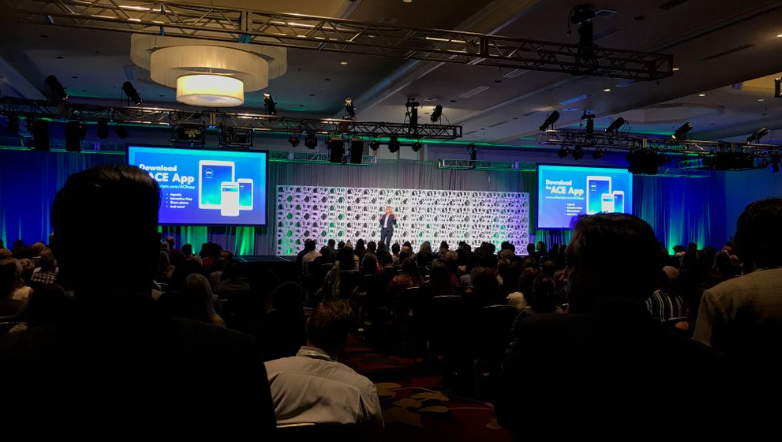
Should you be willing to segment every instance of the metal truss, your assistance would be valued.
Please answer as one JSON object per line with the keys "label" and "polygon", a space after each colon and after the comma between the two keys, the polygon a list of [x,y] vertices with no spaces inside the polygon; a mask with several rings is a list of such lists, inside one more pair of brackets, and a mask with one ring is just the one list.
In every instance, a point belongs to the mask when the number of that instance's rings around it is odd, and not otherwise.
{"label": "metal truss", "polygon": [[537,166],[533,163],[515,162],[501,162],[479,161],[452,159],[440,159],[438,162],[438,169],[445,169],[468,170],[480,170],[503,171],[514,172],[535,171]]}
{"label": "metal truss", "polygon": [[[736,152],[748,154],[755,156],[765,156],[782,153],[782,146],[765,144],[730,143],[718,141],[684,140],[676,140],[672,138],[655,138],[632,134],[615,134],[598,131],[590,135],[583,131],[567,130],[549,130],[539,136],[542,144],[601,148],[611,150],[621,150],[650,149],[660,152],[676,154],[686,154],[700,156],[710,156],[716,153],[725,152]],[[681,168],[698,168],[695,162]],[[702,159],[699,164],[703,164]]]}
{"label": "metal truss", "polygon": [[257,11],[245,9],[142,0],[0,0],[0,20],[154,35],[159,35],[335,52],[382,56],[396,58],[479,65],[639,80],[654,80],[673,75],[673,57],[669,55],[605,48],[597,46],[585,48],[578,45],[446,30],[409,28],[331,18]]}
{"label": "metal truss", "polygon": [[176,125],[221,126],[225,128],[250,129],[261,131],[274,131],[295,134],[304,132],[326,134],[348,134],[372,138],[377,137],[402,136],[411,138],[437,140],[450,140],[462,137],[462,126],[435,124],[420,124],[413,126],[407,123],[366,122],[344,119],[308,119],[271,115],[244,113],[236,113],[208,110],[188,110],[146,107],[112,107],[83,104],[59,103],[9,98],[0,98],[0,114],[25,116],[29,117],[77,120],[84,121],[99,121],[106,120],[121,124],[141,124],[169,126]]}
{"label": "metal truss", "polygon": [[375,156],[371,155],[363,155],[361,164],[345,162],[341,163],[334,163],[329,161],[329,154],[325,153],[282,151],[270,151],[270,161],[275,162],[315,163],[336,164],[357,165],[368,166],[375,165],[377,161]]}

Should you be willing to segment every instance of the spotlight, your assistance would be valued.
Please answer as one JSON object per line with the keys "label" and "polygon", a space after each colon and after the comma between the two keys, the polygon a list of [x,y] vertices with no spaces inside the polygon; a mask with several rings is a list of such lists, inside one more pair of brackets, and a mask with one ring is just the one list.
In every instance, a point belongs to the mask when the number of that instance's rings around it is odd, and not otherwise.
{"label": "spotlight", "polygon": [[379,149],[380,145],[380,143],[376,140],[371,140],[369,144],[370,148],[374,151],[376,151]]}
{"label": "spotlight", "polygon": [[276,103],[275,103],[271,94],[267,92],[263,94],[264,98],[264,105],[265,113],[268,115],[275,115],[277,114],[276,107]]}
{"label": "spotlight", "polygon": [[580,146],[575,146],[573,152],[572,151],[572,156],[574,160],[579,160],[583,158],[584,154],[583,148]]}
{"label": "spotlight", "polygon": [[294,135],[289,138],[288,141],[291,145],[294,148],[298,146],[300,142],[299,138]]}
{"label": "spotlight", "polygon": [[678,128],[672,136],[673,139],[682,141],[686,139],[686,135],[693,129],[693,127],[689,122],[685,122],[680,128]]}
{"label": "spotlight", "polygon": [[50,151],[50,140],[48,122],[45,120],[39,119],[37,120],[27,119],[27,130],[33,134],[33,145],[35,150],[44,151]]}
{"label": "spotlight", "polygon": [[139,105],[143,102],[138,92],[132,84],[128,80],[122,84],[122,89],[130,101],[131,100],[135,105]]}
{"label": "spotlight", "polygon": [[205,143],[205,131],[202,126],[194,125],[190,125],[186,126],[173,126],[172,143],[177,144],[188,144],[191,146],[203,146]]}
{"label": "spotlight", "polygon": [[442,115],[443,107],[440,105],[436,105],[433,110],[432,114],[431,115],[431,120],[433,123],[438,121],[441,119]]}
{"label": "spotlight", "polygon": [[96,135],[101,139],[105,139],[108,138],[109,134],[109,130],[108,123],[106,120],[102,120],[97,123]]}
{"label": "spotlight", "polygon": [[759,142],[763,137],[769,133],[769,129],[768,129],[764,127],[758,130],[752,134],[746,139],[746,143],[750,143],[754,141],[755,141]]}
{"label": "spotlight", "polygon": [[66,151],[73,152],[77,152],[81,151],[81,140],[87,135],[86,127],[81,123],[77,121],[68,121],[65,126],[65,143]]}
{"label": "spotlight", "polygon": [[412,149],[414,152],[418,152],[421,149],[422,145],[420,141],[417,141],[412,144]]}
{"label": "spotlight", "polygon": [[558,111],[553,111],[552,113],[548,115],[544,122],[539,128],[540,132],[546,131],[548,127],[553,126],[554,123],[559,119],[560,115]]}
{"label": "spotlight", "polygon": [[605,132],[609,133],[613,132],[617,132],[620,128],[626,124],[626,121],[621,117],[619,117],[613,121],[605,130]]}
{"label": "spotlight", "polygon": [[396,135],[391,135],[388,144],[389,151],[393,153],[398,152],[400,148],[400,144]]}
{"label": "spotlight", "polygon": [[127,127],[123,126],[116,126],[115,130],[117,135],[120,139],[124,139],[128,137],[129,133]]}
{"label": "spotlight", "polygon": [[310,149],[314,149],[317,147],[318,143],[316,135],[312,132],[308,132],[305,137],[304,143],[306,147]]}
{"label": "spotlight", "polygon": [[252,129],[225,128],[221,127],[219,134],[219,146],[236,147],[242,147],[247,148],[252,147]]}
{"label": "spotlight", "polygon": [[558,152],[558,156],[561,158],[564,158],[570,154],[570,150],[568,147],[562,146]]}
{"label": "spotlight", "polygon": [[20,127],[20,123],[18,115],[7,115],[7,131],[12,135],[17,135],[19,131]]}
{"label": "spotlight", "polygon": [[64,100],[68,98],[68,95],[61,83],[57,79],[55,76],[51,75],[45,78],[45,83],[48,89],[52,93],[52,98],[58,101]]}
{"label": "spotlight", "polygon": [[596,160],[600,159],[602,158],[604,154],[603,150],[599,149],[595,149],[592,153],[592,158]]}
{"label": "spotlight", "polygon": [[353,102],[351,98],[346,98],[344,102],[345,106],[346,115],[345,118],[348,119],[355,119],[356,115],[355,109],[353,105]]}

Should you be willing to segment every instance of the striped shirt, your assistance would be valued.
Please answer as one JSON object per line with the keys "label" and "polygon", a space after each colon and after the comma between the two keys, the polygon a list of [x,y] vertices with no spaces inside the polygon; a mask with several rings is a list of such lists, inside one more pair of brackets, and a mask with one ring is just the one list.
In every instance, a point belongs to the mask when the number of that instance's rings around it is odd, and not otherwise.
{"label": "striped shirt", "polygon": [[305,423],[359,424],[368,440],[382,440],[383,423],[381,407],[375,386],[370,380],[343,364],[337,362],[320,349],[312,347],[302,347],[296,356],[274,360],[265,363],[269,380],[278,425]]}
{"label": "striped shirt", "polygon": [[684,302],[681,296],[675,296],[661,290],[656,290],[646,301],[647,308],[655,319],[665,321],[674,318],[680,318],[685,316],[685,309]]}

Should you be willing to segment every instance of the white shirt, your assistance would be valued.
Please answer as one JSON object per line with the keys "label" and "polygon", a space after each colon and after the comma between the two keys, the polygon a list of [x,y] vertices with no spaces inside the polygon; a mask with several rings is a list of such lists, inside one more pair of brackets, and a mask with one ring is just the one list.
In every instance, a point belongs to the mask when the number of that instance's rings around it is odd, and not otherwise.
{"label": "white shirt", "polygon": [[302,347],[296,356],[274,360],[265,363],[270,385],[278,425],[301,423],[323,423],[356,424],[360,425],[368,439],[378,441],[382,439],[383,423],[381,406],[375,386],[370,380],[343,364],[337,362],[320,349],[312,347]]}
{"label": "white shirt", "polygon": [[388,226],[389,219],[391,215],[390,214],[386,214],[385,217],[384,228],[387,228]]}

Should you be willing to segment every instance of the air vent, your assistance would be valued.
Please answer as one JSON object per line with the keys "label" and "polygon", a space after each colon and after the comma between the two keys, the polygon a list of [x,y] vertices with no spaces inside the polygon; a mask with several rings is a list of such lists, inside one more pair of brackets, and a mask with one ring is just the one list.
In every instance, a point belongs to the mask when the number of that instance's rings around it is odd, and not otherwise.
{"label": "air vent", "polygon": [[745,50],[756,45],[753,44],[746,44],[741,46],[719,52],[703,58],[699,61],[707,61],[712,60],[731,54],[741,51]]}
{"label": "air vent", "polygon": [[595,17],[605,17],[614,15],[618,12],[615,10],[605,9],[601,9],[595,12]]}
{"label": "air vent", "polygon": [[487,126],[488,128],[492,128],[505,124],[509,122],[510,121],[506,120],[492,125]]}
{"label": "air vent", "polygon": [[686,3],[688,0],[671,0],[669,1],[664,3],[659,6],[660,9],[667,10],[671,9],[682,4]]}
{"label": "air vent", "polygon": [[467,99],[472,97],[489,89],[491,88],[484,86],[480,86],[464,93],[460,95],[459,94],[459,98]]}
{"label": "air vent", "polygon": [[529,71],[525,69],[516,69],[514,70],[509,72],[502,76],[509,79],[515,78]]}

